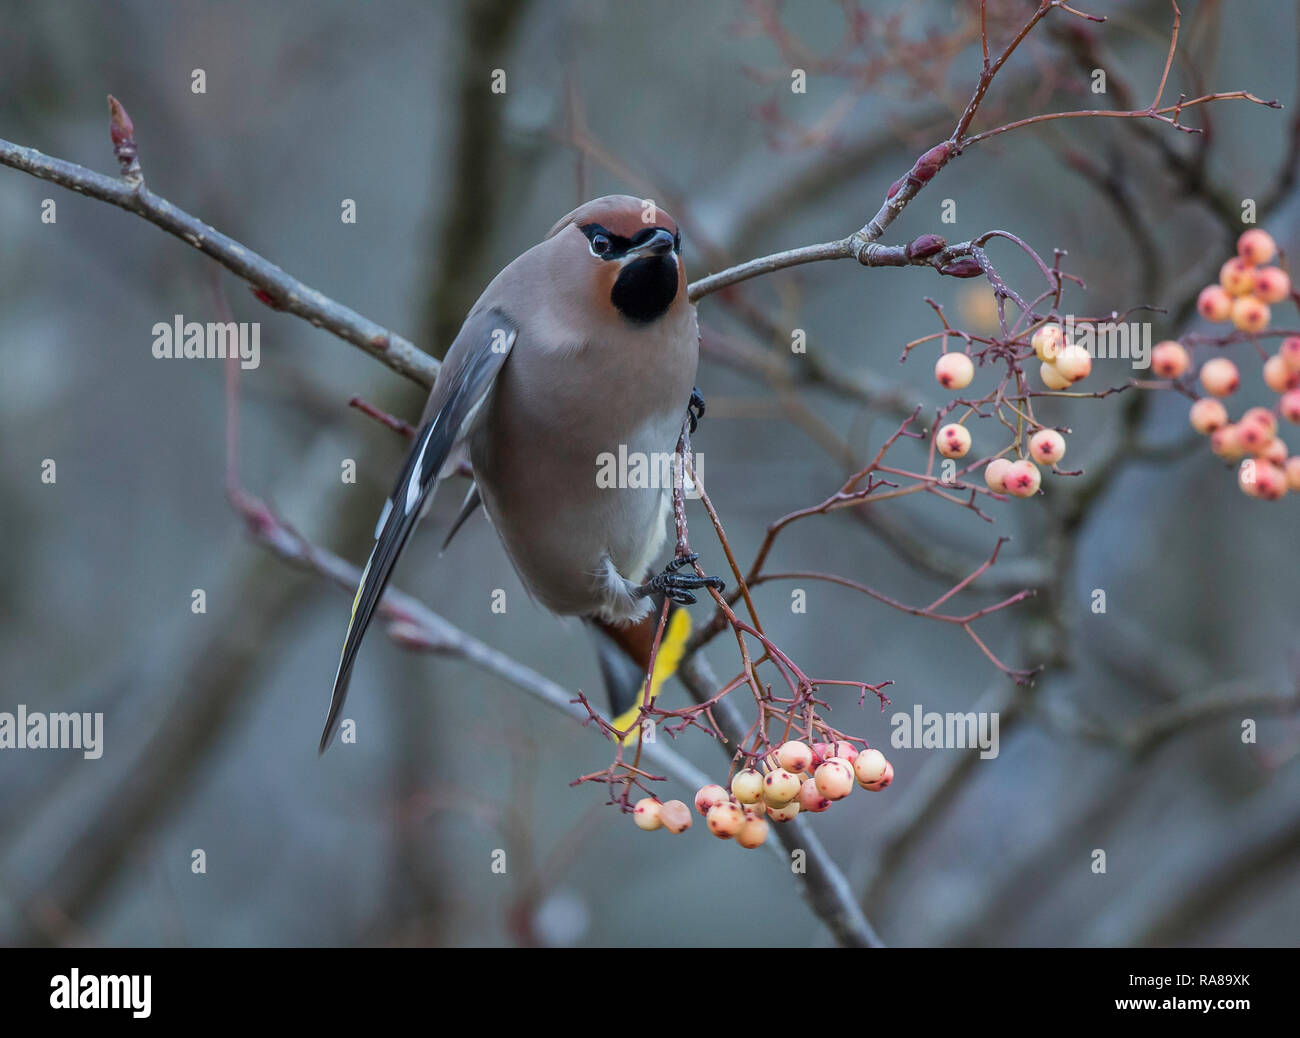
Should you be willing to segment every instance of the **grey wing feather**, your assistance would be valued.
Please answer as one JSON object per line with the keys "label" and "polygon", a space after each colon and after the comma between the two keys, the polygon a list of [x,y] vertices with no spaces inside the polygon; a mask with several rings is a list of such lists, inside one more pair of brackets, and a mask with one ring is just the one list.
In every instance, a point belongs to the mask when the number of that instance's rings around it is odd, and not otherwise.
{"label": "grey wing feather", "polygon": [[449,351],[426,409],[427,416],[415,438],[377,527],[375,544],[361,577],[335,678],[328,715],[318,752],[325,752],[337,732],[356,655],[396,563],[427,504],[451,451],[468,431],[517,338],[517,326],[500,310],[490,309],[470,315]]}

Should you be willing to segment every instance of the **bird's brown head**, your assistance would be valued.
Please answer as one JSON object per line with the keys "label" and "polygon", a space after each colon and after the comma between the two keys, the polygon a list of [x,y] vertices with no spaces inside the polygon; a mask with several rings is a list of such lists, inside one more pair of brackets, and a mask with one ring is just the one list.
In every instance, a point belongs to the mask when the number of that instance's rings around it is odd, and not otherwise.
{"label": "bird's brown head", "polygon": [[675,303],[686,305],[686,277],[680,254],[680,234],[673,218],[650,201],[624,195],[610,195],[587,202],[560,220],[546,236],[560,241],[588,271],[597,305],[612,306],[624,319],[635,324],[650,324],[669,312]]}

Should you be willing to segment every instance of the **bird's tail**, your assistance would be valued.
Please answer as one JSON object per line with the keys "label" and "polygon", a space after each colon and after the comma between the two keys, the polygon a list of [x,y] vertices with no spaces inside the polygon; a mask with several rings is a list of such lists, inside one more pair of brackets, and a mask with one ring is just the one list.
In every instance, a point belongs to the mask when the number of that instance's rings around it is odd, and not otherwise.
{"label": "bird's tail", "polygon": [[[638,623],[620,626],[593,619],[590,623],[610,706],[611,724],[616,731],[623,732],[623,744],[634,743],[638,736],[637,717],[647,694],[646,679],[661,614],[661,608],[656,608]],[[691,628],[689,612],[672,603],[658,651],[654,655],[654,671],[649,683],[648,696],[651,703],[657,698],[664,682],[675,673],[682,659]]]}

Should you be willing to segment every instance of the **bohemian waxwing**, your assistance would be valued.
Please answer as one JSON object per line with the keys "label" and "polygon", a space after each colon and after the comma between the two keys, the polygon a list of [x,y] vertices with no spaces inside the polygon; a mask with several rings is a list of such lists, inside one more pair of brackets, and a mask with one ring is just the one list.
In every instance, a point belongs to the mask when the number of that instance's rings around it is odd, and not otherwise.
{"label": "bohemian waxwing", "polygon": [[[676,222],[650,202],[615,194],[583,204],[554,225],[544,239],[505,267],[484,290],[446,354],[407,458],[376,526],[376,539],[353,604],[320,749],[323,753],[336,734],[358,648],[405,543],[431,503],[437,483],[468,459],[475,481],[446,539],[482,503],[526,589],[554,614],[581,616],[591,622],[613,708],[627,729],[636,716],[658,619],[656,602],[693,603],[692,589],[723,582],[678,572],[682,559],[651,578],[652,565],[667,542],[672,486],[601,486],[596,477],[600,456],[666,457],[673,454],[688,407],[693,425],[704,404],[694,388],[698,357],[697,314],[689,299]],[[651,697],[679,659],[690,626],[684,610],[675,609],[654,667]]]}

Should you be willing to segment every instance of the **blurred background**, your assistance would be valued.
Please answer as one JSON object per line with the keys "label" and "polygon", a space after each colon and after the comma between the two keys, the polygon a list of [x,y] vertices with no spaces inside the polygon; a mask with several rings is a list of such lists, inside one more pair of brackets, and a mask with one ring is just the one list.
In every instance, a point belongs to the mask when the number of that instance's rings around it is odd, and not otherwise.
{"label": "blurred background", "polygon": [[[262,366],[242,376],[242,484],[317,545],[360,563],[405,443],[346,404],[353,394],[414,420],[424,393],[346,343],[259,303],[239,280],[143,220],[15,171],[0,168],[0,641],[5,673],[0,710],[103,711],[104,753],[0,751],[0,942],[171,945],[695,945],[829,942],[783,857],[713,840],[699,824],[683,837],[642,833],[578,776],[607,766],[611,748],[596,734],[467,662],[405,652],[375,629],[360,659],[349,705],[359,741],[315,755],[347,613],[347,594],[255,544],[226,500],[223,365],[153,359],[151,326],[171,319],[261,321]],[[114,174],[104,97],[111,91],[131,113],[148,186],[335,299],[439,354],[488,278],[582,199],[618,190],[654,198],[682,222],[690,274],[858,229],[918,154],[950,133],[980,69],[977,2],[746,3],[630,2],[24,4],[0,2],[0,137]],[[929,603],[1012,536],[996,566],[953,604],[968,612],[1027,587],[1037,595],[976,625],[988,648],[1012,665],[1047,667],[1033,688],[1016,688],[960,631],[827,585],[809,587],[807,613],[790,612],[788,585],[755,590],[770,635],[811,673],[893,683],[886,712],[831,691],[834,724],[884,746],[894,710],[998,710],[1002,752],[992,761],[962,750],[887,749],[898,776],[885,794],[856,796],[813,823],[882,937],[892,945],[1294,944],[1300,936],[1300,789],[1298,500],[1271,505],[1242,497],[1232,471],[1189,438],[1184,397],[1135,391],[1101,400],[1056,401],[1041,412],[1073,430],[1067,468],[1036,501],[992,504],[993,525],[927,494],[807,521],[778,541],[775,568],[833,570],[908,603]],[[1085,280],[1063,309],[1091,315],[1152,303],[1154,339],[1199,330],[1189,306],[1232,248],[1245,198],[1290,254],[1300,245],[1295,182],[1296,4],[1188,1],[1166,98],[1241,88],[1286,103],[1281,112],[1232,100],[1185,117],[1205,138],[1139,120],[1059,121],[978,144],[943,171],[884,237],[896,244],[928,231],[956,240],[1004,227]],[[927,346],[899,366],[903,344],[939,327],[927,295],[972,332],[992,328],[987,283],[839,262],[785,271],[702,303],[704,420],[696,437],[710,493],[743,565],[775,518],[826,498],[919,403],[928,422],[943,401]],[[531,605],[481,516],[439,557],[440,530],[460,506],[453,486],[400,565],[395,582],[458,626],[572,691],[600,692],[584,630]],[[997,78],[977,128],[1053,109],[1146,106],[1160,77],[1172,18],[1168,2],[1091,2],[1102,27],[1053,12]],[[674,747],[718,782],[727,778],[727,753],[695,731]],[[993,44],[1008,41],[1034,4],[989,0]],[[995,243],[991,253],[1012,286],[1038,291],[1025,258]],[[693,543],[715,572],[724,562],[700,506],[691,505]],[[1250,344],[1240,345],[1247,404],[1265,399]],[[1134,373],[1117,359],[1097,362],[1090,386],[1120,385]],[[704,651],[718,674],[735,673],[735,644],[721,637]],[[976,450],[1003,438],[993,421],[975,424]],[[923,446],[906,442],[897,462],[923,465]],[[1090,93],[1094,67],[1107,70],[1107,94]],[[807,355],[790,353],[793,328],[807,333]],[[794,67],[808,71],[806,94],[790,91]],[[1300,325],[1288,303],[1273,323]]]}

